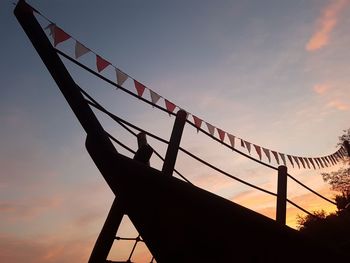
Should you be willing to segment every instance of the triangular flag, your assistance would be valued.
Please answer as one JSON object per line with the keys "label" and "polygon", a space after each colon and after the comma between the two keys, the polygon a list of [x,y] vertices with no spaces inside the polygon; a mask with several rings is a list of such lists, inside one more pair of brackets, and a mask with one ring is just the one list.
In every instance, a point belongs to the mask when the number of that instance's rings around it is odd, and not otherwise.
{"label": "triangular flag", "polygon": [[271,151],[274,156],[277,163],[278,165],[279,163],[279,159],[278,155],[276,151]]}
{"label": "triangular flag", "polygon": [[327,167],[328,167],[327,160],[326,161],[325,157],[321,157],[323,162],[325,163],[323,164]]}
{"label": "triangular flag", "polygon": [[310,162],[314,169],[316,169],[315,165],[312,158],[308,158],[309,162]]}
{"label": "triangular flag", "polygon": [[109,64],[110,66],[110,63],[98,55],[96,55],[96,64],[98,72],[100,72],[105,69]]}
{"label": "triangular flag", "polygon": [[75,50],[75,58],[77,59],[83,55],[91,51],[89,50],[91,49],[89,49],[82,44],[80,42],[76,41]]}
{"label": "triangular flag", "polygon": [[53,31],[53,35],[52,33],[54,40],[54,46],[56,46],[56,45],[69,39],[70,38],[72,37],[69,35],[61,29],[55,25],[54,24]]}
{"label": "triangular flag", "polygon": [[300,167],[298,159],[296,156],[293,156],[293,158],[297,165],[300,170]]}
{"label": "triangular flag", "polygon": [[318,161],[322,168],[324,168],[324,165],[322,161],[321,162],[321,158],[317,158]]}
{"label": "triangular flag", "polygon": [[206,123],[209,133],[213,136],[214,136],[215,128],[215,127],[208,123]]}
{"label": "triangular flag", "polygon": [[311,170],[310,165],[307,158],[303,158],[309,170],[310,168]]}
{"label": "triangular flag", "polygon": [[251,147],[251,143],[246,141],[244,141],[246,147],[250,155]]}
{"label": "triangular flag", "polygon": [[158,102],[161,97],[160,95],[155,92],[151,90],[148,91],[150,91],[150,95],[152,103],[155,104]]}
{"label": "triangular flag", "polygon": [[243,139],[240,139],[241,143],[241,147],[245,148],[245,145]]}
{"label": "triangular flag", "polygon": [[217,129],[218,133],[221,141],[223,142],[225,137],[225,132],[222,130],[218,128]]}
{"label": "triangular flag", "polygon": [[142,97],[143,94],[145,89],[145,86],[139,82],[135,80],[134,81],[135,88],[139,97]]}
{"label": "triangular flag", "polygon": [[262,157],[261,148],[260,146],[254,144],[254,147],[258,155],[260,160],[261,160]]}
{"label": "triangular flag", "polygon": [[54,40],[54,29],[56,25],[53,23],[51,23],[45,27],[44,30],[49,29],[50,33],[49,31],[49,34],[51,37],[52,35]]}
{"label": "triangular flag", "polygon": [[197,128],[197,133],[201,127],[202,121],[202,120],[194,115],[192,115],[194,122],[194,123]]}
{"label": "triangular flag", "polygon": [[176,106],[176,105],[166,99],[164,99],[165,101],[166,109],[171,112],[173,112],[175,110]]}
{"label": "triangular flag", "polygon": [[284,165],[286,166],[286,164],[285,155],[283,153],[279,153],[280,156],[282,160]]}
{"label": "triangular flag", "polygon": [[294,164],[291,156],[289,155],[287,155],[288,158],[293,168],[294,168]]}
{"label": "triangular flag", "polygon": [[120,70],[116,68],[116,70],[115,68],[116,74],[117,84],[120,86],[122,86],[127,79],[128,79],[128,75],[123,72]]}
{"label": "triangular flag", "polygon": [[235,136],[231,134],[226,133],[228,134],[227,135],[228,137],[232,148],[235,148]]}
{"label": "triangular flag", "polygon": [[321,168],[320,164],[318,162],[317,158],[313,158],[314,161],[317,165],[319,170]]}
{"label": "triangular flag", "polygon": [[267,149],[263,148],[263,150],[266,156],[269,161],[269,164],[271,162],[270,151]]}
{"label": "triangular flag", "polygon": [[302,157],[298,157],[298,158],[300,161],[304,169],[306,168],[305,165],[304,161]]}

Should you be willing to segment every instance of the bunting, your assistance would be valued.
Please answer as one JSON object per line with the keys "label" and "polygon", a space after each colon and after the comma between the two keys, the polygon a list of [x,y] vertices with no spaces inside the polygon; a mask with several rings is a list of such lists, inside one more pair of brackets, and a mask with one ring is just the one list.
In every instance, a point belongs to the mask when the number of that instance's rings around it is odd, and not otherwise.
{"label": "bunting", "polygon": [[225,132],[222,130],[218,128],[217,129],[219,136],[220,139],[223,143],[225,136]]}
{"label": "bunting", "polygon": [[166,99],[165,100],[166,109],[170,112],[173,112],[175,110],[176,106],[176,105]]}
{"label": "bunting", "polygon": [[67,33],[57,26],[53,24],[52,27],[53,31],[52,36],[53,34],[54,44],[55,48],[58,44],[67,40],[70,38],[71,38],[71,36],[67,34]]}
{"label": "bunting", "polygon": [[277,164],[279,165],[279,159],[278,155],[276,151],[271,151],[275,158]]}
{"label": "bunting", "polygon": [[85,54],[91,51],[89,50],[91,49],[89,49],[82,44],[80,42],[76,41],[75,48],[75,58],[77,59],[84,55]]}
{"label": "bunting", "polygon": [[287,155],[288,158],[293,168],[294,168],[294,164],[291,156],[289,155]]}
{"label": "bunting", "polygon": [[200,127],[201,129],[202,120],[194,115],[192,115],[194,122],[194,123],[197,128],[197,132],[199,132]]}
{"label": "bunting", "polygon": [[286,162],[285,157],[283,153],[279,153],[280,156],[284,165],[286,166]]}
{"label": "bunting", "polygon": [[134,81],[135,88],[139,97],[142,97],[143,94],[145,89],[145,86],[139,82],[135,80]]}
{"label": "bunting", "polygon": [[261,147],[257,145],[254,144],[254,148],[255,148],[257,155],[258,153],[259,159],[260,161],[262,158]]}
{"label": "bunting", "polygon": [[96,55],[96,64],[98,72],[100,72],[106,68],[106,67],[110,65],[110,63],[101,57],[102,56]]}
{"label": "bunting", "polygon": [[[225,138],[227,134],[230,144],[233,149],[235,148],[235,139],[239,138],[242,147],[247,149],[250,155],[251,153],[251,145],[253,145],[259,160],[262,160],[262,150],[264,153],[269,163],[271,163],[271,157],[270,152],[272,153],[277,164],[280,164],[280,159],[283,164],[287,166],[286,159],[286,155],[293,168],[295,162],[300,170],[300,166],[299,161],[305,170],[306,166],[311,170],[311,166],[316,170],[316,164],[318,168],[323,168],[335,165],[342,159],[344,159],[347,153],[344,147],[340,147],[335,153],[327,156],[314,158],[294,156],[267,149],[230,134],[221,129],[216,127],[192,114],[194,124],[197,129],[197,133],[201,129],[202,123],[205,122],[207,126],[209,134],[213,136],[215,135],[215,128],[217,131],[221,142],[225,144]],[[75,40],[75,46],[74,51],[75,59],[79,59],[84,55],[90,52],[94,53],[96,56],[96,68],[99,73],[112,64],[91,50],[83,44],[76,40],[55,24],[50,22],[49,25],[44,28],[49,30],[49,35],[52,36],[53,44],[55,47],[59,44],[71,38]],[[162,96],[147,87],[125,73],[123,71],[112,65],[115,69],[116,79],[116,83],[121,87],[130,77],[134,82],[136,92],[139,97],[143,96],[145,89],[148,89],[150,93],[150,99],[153,104],[156,105]],[[178,106],[164,98],[165,106],[166,110],[172,113]]]}
{"label": "bunting", "polygon": [[213,136],[214,136],[215,131],[215,127],[212,125],[208,123],[206,123],[209,133]]}
{"label": "bunting", "polygon": [[250,142],[244,141],[244,143],[250,155],[251,149],[251,143]]}
{"label": "bunting", "polygon": [[263,150],[270,164],[271,161],[270,152],[268,149],[264,148],[263,149]]}
{"label": "bunting", "polygon": [[231,134],[227,134],[232,148],[235,148],[235,136]]}
{"label": "bunting", "polygon": [[293,158],[299,169],[300,169],[299,160],[298,162],[298,157],[294,156],[293,157]]}
{"label": "bunting", "polygon": [[117,68],[115,69],[116,73],[117,84],[120,86],[122,86],[127,79],[128,79],[128,75],[123,72]]}

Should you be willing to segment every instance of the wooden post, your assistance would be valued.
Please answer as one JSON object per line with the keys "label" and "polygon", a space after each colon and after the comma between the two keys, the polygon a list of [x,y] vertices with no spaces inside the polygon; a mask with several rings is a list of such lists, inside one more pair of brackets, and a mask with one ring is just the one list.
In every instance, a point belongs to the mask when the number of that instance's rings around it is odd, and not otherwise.
{"label": "wooden post", "polygon": [[[151,147],[148,145],[146,135],[144,132],[140,132],[137,136],[138,148],[141,149],[143,147],[147,147],[149,150]],[[147,156],[146,159],[148,157],[148,159],[149,160],[145,159],[143,162],[149,166],[150,166],[150,162],[149,159],[151,156]],[[153,153],[153,149],[152,149],[151,154]],[[133,159],[139,159],[135,157],[135,158]],[[134,155],[136,156],[138,154]]]}
{"label": "wooden post", "polygon": [[179,110],[177,113],[176,118],[174,125],[169,143],[166,154],[163,166],[162,171],[165,176],[172,176],[173,171],[174,169],[178,151],[183,131],[187,116],[187,112],[183,110]]}
{"label": "wooden post", "polygon": [[112,246],[117,232],[121,222],[124,215],[124,208],[122,207],[122,203],[115,198],[112,205],[108,215],[101,231],[98,237],[88,262],[91,263],[96,263],[105,262],[108,256],[110,250]]}
{"label": "wooden post", "polygon": [[350,156],[350,148],[349,141],[345,140],[343,143],[344,146],[347,152],[349,158]]}
{"label": "wooden post", "polygon": [[277,197],[276,216],[276,220],[279,224],[284,225],[285,225],[286,221],[286,212],[287,192],[287,167],[282,165],[278,167],[278,180]]}

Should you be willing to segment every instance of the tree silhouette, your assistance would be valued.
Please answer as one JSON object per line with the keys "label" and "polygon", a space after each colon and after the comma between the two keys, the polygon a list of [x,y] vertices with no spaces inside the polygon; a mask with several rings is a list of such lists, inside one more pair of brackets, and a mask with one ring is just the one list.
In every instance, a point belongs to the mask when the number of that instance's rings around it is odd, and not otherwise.
{"label": "tree silhouette", "polygon": [[[330,184],[332,190],[333,190],[339,193],[335,195],[334,199],[337,205],[337,211],[333,213],[328,214],[323,210],[313,212],[313,214],[303,217],[298,215],[297,221],[298,223],[300,232],[313,237],[322,242],[326,243],[336,249],[345,253],[349,251],[350,245],[350,157],[348,156],[344,158],[342,167],[336,171],[328,173],[322,173],[323,180]],[[350,129],[344,130],[344,134],[340,136],[338,145],[343,145],[345,141],[350,141]]]}

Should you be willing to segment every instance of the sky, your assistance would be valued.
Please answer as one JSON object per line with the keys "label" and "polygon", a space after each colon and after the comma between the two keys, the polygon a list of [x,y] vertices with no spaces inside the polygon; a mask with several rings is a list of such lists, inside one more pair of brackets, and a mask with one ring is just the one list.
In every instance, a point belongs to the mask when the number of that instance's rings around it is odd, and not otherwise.
{"label": "sky", "polygon": [[[250,142],[281,152],[299,156],[321,156],[336,152],[338,137],[350,124],[350,55],[349,51],[350,0],[236,1],[73,1],[55,0],[49,1],[31,0],[30,3],[76,39],[145,85],[182,108],[218,127]],[[0,0],[1,61],[0,132],[0,262],[86,262],[114,198],[112,193],[89,157],[84,146],[86,135],[15,18],[13,1]],[[120,91],[64,60],[74,79],[111,111],[119,116],[164,138],[169,139],[174,118]],[[276,193],[277,172],[261,166],[233,152],[187,125],[180,145],[233,175]],[[176,167],[194,184],[274,219],[275,215],[275,199],[231,180],[179,153]],[[323,209],[332,212],[333,207],[289,180],[288,185],[288,198],[310,211]],[[307,185],[328,197],[334,196],[320,174],[338,169],[334,168],[311,170],[289,169],[289,173]],[[97,114],[108,131],[135,150],[137,146],[135,139],[101,114]],[[117,260],[125,258],[132,244],[117,243],[108,258]],[[287,224],[295,229],[297,215],[304,215],[300,210],[288,205]],[[135,236],[135,231],[126,217],[118,235]],[[133,259],[137,262],[147,262],[146,248],[140,248]],[[74,51],[73,41],[67,41],[57,46],[71,55]],[[94,57],[86,53],[79,61],[94,68]],[[149,143],[163,155],[167,149],[163,145],[149,138]],[[113,69],[109,67],[102,74],[115,81]],[[161,162],[152,156],[151,165],[161,170]],[[125,88],[133,90],[132,82],[126,81]],[[117,147],[118,151],[130,157],[129,153]],[[43,19],[38,18],[43,26],[48,25]]]}

